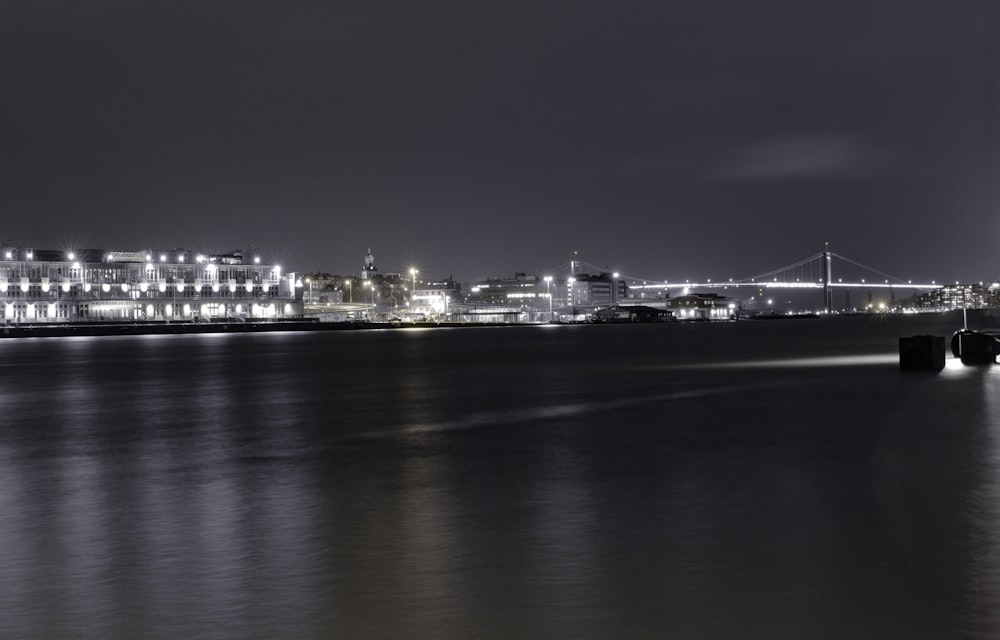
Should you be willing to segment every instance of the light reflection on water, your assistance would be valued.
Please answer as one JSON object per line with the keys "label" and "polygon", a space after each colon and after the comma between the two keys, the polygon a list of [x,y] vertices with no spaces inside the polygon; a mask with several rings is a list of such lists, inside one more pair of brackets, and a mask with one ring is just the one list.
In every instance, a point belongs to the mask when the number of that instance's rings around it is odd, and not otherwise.
{"label": "light reflection on water", "polygon": [[740,387],[724,387],[655,394],[611,400],[565,404],[554,404],[540,407],[515,409],[492,412],[477,412],[461,415],[449,421],[429,423],[414,418],[407,421],[407,426],[396,426],[390,429],[376,429],[368,430],[358,436],[362,438],[397,437],[403,434],[409,434],[500,426],[541,421],[607,412],[634,406],[660,402],[691,399],[723,394],[739,389],[746,391],[762,387],[764,385],[744,385]]}
{"label": "light reflection on water", "polygon": [[[882,638],[997,637],[1000,593],[999,368],[948,365],[940,374],[900,372],[890,343],[864,325],[723,326],[558,328],[547,330],[372,332],[337,335],[178,336],[5,343],[2,396],[7,421],[0,436],[0,637],[505,637],[877,637]],[[891,337],[928,332],[922,326],[878,329]],[[693,344],[713,344],[719,350],[700,354]]]}
{"label": "light reflection on water", "polygon": [[1000,367],[990,367],[983,372],[982,402],[984,414],[980,439],[976,444],[979,450],[975,465],[980,476],[980,485],[972,489],[968,516],[972,529],[969,533],[969,591],[971,595],[968,607],[974,614],[972,625],[983,632],[983,637],[988,637],[988,632],[1000,629],[1000,609],[997,605],[997,597],[1000,592],[1000,392]]}
{"label": "light reflection on water", "polygon": [[685,368],[723,369],[728,368],[773,368],[777,369],[800,368],[811,368],[820,367],[825,368],[851,366],[886,365],[898,365],[898,354],[875,354],[840,356],[834,356],[756,360],[684,365],[680,365]]}

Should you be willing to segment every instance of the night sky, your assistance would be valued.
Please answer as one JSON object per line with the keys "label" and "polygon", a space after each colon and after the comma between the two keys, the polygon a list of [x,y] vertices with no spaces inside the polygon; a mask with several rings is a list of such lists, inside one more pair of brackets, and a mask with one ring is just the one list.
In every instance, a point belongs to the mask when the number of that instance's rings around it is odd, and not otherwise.
{"label": "night sky", "polygon": [[358,272],[369,246],[381,272],[405,271],[415,264],[425,276],[471,280],[521,271],[547,273],[578,257],[638,278],[661,279],[747,277],[808,257],[824,247],[901,278],[975,281],[1000,277],[997,174],[1000,163],[998,2],[985,0],[624,2],[619,0],[501,2],[439,1],[106,1],[9,1],[0,5],[2,241],[37,247],[170,248],[225,251],[255,243],[271,258],[299,271]]}

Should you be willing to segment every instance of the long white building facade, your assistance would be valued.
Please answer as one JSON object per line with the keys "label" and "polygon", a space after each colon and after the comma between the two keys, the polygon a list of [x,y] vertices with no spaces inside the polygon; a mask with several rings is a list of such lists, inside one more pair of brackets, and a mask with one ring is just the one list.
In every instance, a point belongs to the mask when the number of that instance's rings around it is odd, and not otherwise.
{"label": "long white building facade", "polygon": [[189,321],[279,319],[301,317],[303,311],[300,292],[293,273],[284,273],[279,265],[262,264],[259,257],[238,251],[227,254],[197,254],[182,249],[129,251],[87,249],[76,251],[38,250],[14,247],[0,247],[0,319],[4,324],[54,322],[147,321]]}

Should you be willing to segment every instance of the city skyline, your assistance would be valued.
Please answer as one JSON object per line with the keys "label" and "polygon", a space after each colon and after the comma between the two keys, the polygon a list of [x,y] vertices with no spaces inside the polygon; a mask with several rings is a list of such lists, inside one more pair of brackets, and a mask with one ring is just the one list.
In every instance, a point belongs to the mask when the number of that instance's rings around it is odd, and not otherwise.
{"label": "city skyline", "polygon": [[919,279],[975,281],[1000,275],[993,244],[997,233],[997,4],[986,0],[944,6],[933,1],[864,4],[724,1],[698,6],[547,2],[524,7],[459,3],[358,5],[307,1],[284,3],[105,3],[97,7],[68,2],[8,5],[0,10],[8,98],[0,106],[5,122],[4,240],[20,246],[190,246],[215,253],[255,243],[297,271],[355,271],[364,247],[375,247],[386,270],[405,272],[411,266],[466,282],[517,271],[549,272],[578,252],[581,259],[642,278],[742,278],[803,258],[829,242],[836,250],[892,274]]}

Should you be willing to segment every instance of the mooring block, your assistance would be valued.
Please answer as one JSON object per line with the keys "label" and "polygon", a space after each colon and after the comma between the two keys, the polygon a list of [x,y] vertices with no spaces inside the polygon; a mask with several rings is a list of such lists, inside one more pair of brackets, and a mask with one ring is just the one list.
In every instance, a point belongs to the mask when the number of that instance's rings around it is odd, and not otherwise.
{"label": "mooring block", "polygon": [[967,365],[990,364],[995,362],[997,340],[992,335],[975,332],[960,332],[959,337],[959,356],[962,363]]}

